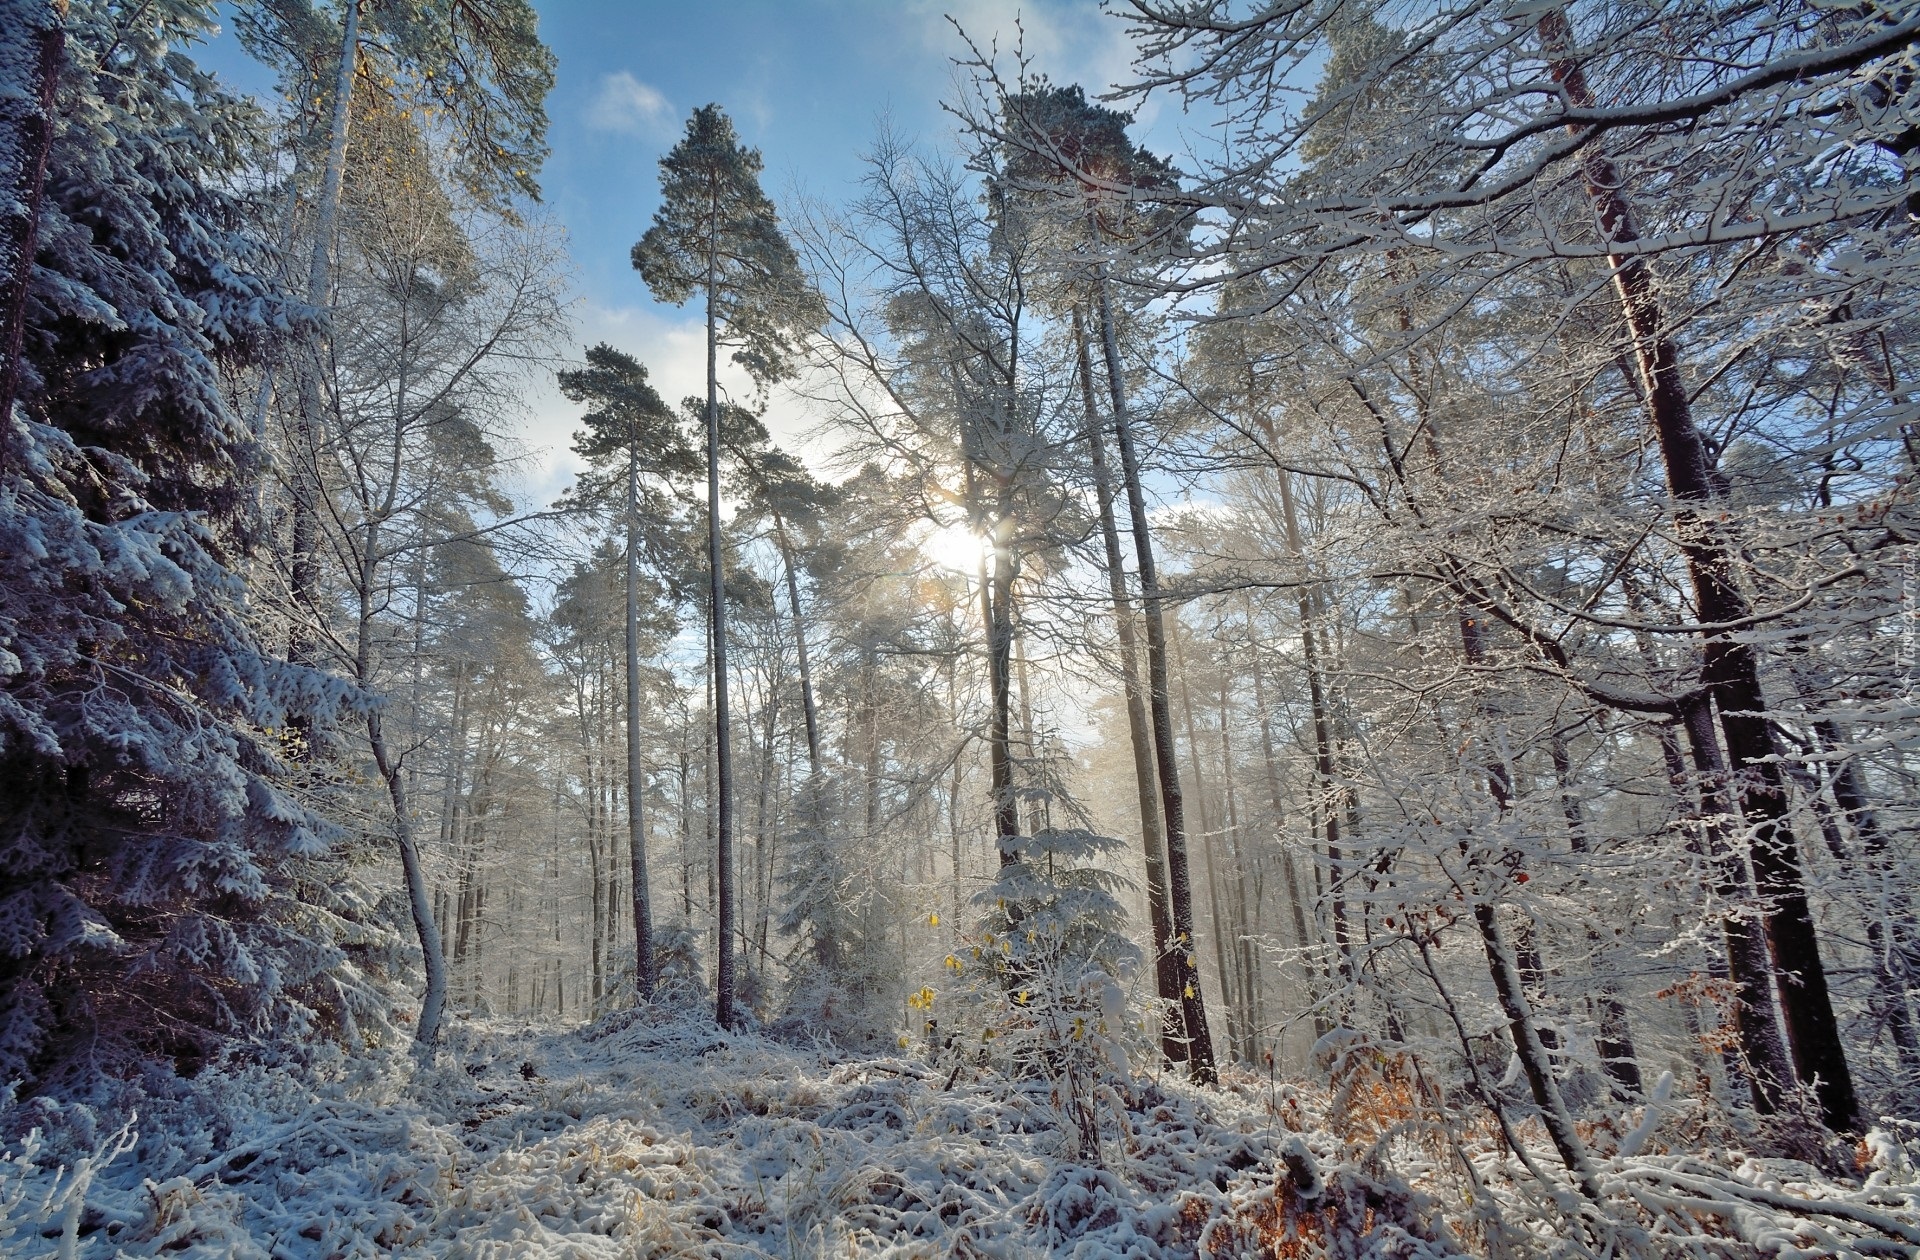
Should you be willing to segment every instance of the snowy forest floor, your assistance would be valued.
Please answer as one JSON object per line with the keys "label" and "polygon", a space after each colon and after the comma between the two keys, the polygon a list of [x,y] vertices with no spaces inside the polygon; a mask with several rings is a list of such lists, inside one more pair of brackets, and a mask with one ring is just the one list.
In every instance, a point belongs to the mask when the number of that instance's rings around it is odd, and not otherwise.
{"label": "snowy forest floor", "polygon": [[1606,1207],[1596,1211],[1564,1179],[1536,1122],[1515,1123],[1524,1157],[1510,1150],[1489,1117],[1432,1111],[1410,1063],[1376,1047],[1349,1047],[1323,1082],[1292,1085],[1241,1075],[1214,1091],[1171,1080],[1110,1081],[1099,1090],[1100,1159],[1075,1161],[1057,1087],[900,1056],[853,1061],[659,1013],[627,1014],[567,1033],[493,1022],[457,1024],[438,1069],[416,1073],[402,1057],[321,1088],[261,1069],[205,1074],[188,1097],[156,1106],[131,1129],[109,1132],[83,1108],[36,1103],[41,1130],[8,1146],[0,1166],[0,1254],[14,1256],[363,1257],[941,1256],[1222,1257],[1340,1255],[1920,1255],[1920,1190],[1912,1165],[1916,1133],[1877,1130],[1852,1153],[1828,1151],[1826,1174],[1803,1161],[1749,1157],[1720,1144],[1694,1104],[1672,1100],[1586,1129]]}

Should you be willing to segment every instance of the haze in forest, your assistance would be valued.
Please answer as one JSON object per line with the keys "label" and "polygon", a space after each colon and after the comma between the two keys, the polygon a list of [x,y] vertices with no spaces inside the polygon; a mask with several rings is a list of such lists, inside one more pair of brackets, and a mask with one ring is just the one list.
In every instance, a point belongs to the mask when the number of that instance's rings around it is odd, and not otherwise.
{"label": "haze in forest", "polygon": [[627,5],[496,0],[0,0],[0,1255],[711,1255],[1881,1257],[1920,1251],[1919,744],[1920,7],[1912,3],[1312,0]]}

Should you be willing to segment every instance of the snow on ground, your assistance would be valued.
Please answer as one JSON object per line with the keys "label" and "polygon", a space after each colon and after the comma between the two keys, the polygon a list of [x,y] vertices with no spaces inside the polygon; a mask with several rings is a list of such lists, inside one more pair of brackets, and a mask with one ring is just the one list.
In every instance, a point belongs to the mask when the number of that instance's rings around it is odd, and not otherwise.
{"label": "snow on ground", "polygon": [[134,1135],[91,1130],[84,1111],[43,1107],[46,1132],[10,1148],[0,1166],[0,1254],[12,1256],[358,1257],[913,1256],[1211,1257],[1337,1255],[1920,1255],[1920,1193],[1906,1145],[1884,1130],[1862,1145],[1864,1179],[1831,1178],[1797,1161],[1720,1158],[1664,1150],[1659,1134],[1686,1132],[1685,1106],[1669,1102],[1592,1134],[1610,1209],[1604,1220],[1552,1175],[1552,1152],[1522,1123],[1526,1160],[1508,1152],[1479,1118],[1424,1113],[1393,1052],[1352,1046],[1329,1091],[1241,1076],[1220,1092],[1149,1078],[1102,1087],[1100,1160],[1075,1163],[1056,1087],[907,1056],[853,1061],[659,1014],[629,1015],[568,1034],[491,1024],[458,1027],[440,1068],[416,1076],[403,1059],[317,1089],[260,1070],[204,1078],[192,1098],[160,1107]]}

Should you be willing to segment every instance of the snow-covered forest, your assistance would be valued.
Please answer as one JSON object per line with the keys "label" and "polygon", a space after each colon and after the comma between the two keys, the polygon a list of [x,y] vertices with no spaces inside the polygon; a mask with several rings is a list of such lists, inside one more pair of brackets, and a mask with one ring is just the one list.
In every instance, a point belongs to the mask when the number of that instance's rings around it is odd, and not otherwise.
{"label": "snow-covered forest", "polygon": [[[873,129],[856,183],[783,188],[724,100],[677,119],[627,258],[582,257],[541,196],[557,62],[528,0],[0,0],[0,1255],[77,1257],[624,1256],[1537,1257],[1920,1256],[1920,403],[1920,4],[1899,0],[1104,0],[1133,60],[1115,83],[1070,83],[1007,24],[951,23],[939,134]],[[671,398],[644,344],[581,344],[574,269],[612,269],[700,329],[705,390]],[[578,474],[558,497],[526,492],[526,411],[541,394],[565,398]],[[278,89],[242,93],[202,64],[220,32]],[[1145,109],[1183,120],[1179,153],[1143,140]]]}

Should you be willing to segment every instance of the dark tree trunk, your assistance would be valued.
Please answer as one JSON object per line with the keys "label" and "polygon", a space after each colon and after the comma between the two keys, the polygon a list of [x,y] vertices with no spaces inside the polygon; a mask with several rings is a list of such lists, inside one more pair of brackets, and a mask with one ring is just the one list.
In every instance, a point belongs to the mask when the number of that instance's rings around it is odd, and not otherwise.
{"label": "dark tree trunk", "polygon": [[[1859,1108],[1832,1004],[1789,816],[1789,798],[1752,648],[1723,630],[1704,634],[1704,682],[1713,690],[1742,812],[1752,832],[1751,856],[1758,891],[1764,899],[1767,927],[1794,1066],[1801,1082],[1815,1086],[1825,1122],[1834,1130],[1851,1131],[1859,1124]],[[1660,445],[1698,614],[1707,625],[1738,623],[1752,612],[1737,580],[1738,548],[1713,525],[1709,513],[1721,496],[1703,438],[1694,423],[1676,345],[1667,331],[1655,280],[1645,258],[1629,249],[1639,237],[1619,170],[1593,143],[1582,154],[1583,172],[1633,343],[1645,400]],[[1540,15],[1537,27],[1552,75],[1577,108],[1592,108],[1595,98],[1572,51],[1572,35],[1564,14],[1557,6]]]}
{"label": "dark tree trunk", "polygon": [[1180,1010],[1181,979],[1168,906],[1164,848],[1157,791],[1157,772],[1140,676],[1136,619],[1128,589],[1115,514],[1113,488],[1095,395],[1083,310],[1074,311],[1077,358],[1090,459],[1094,473],[1110,596],[1114,615],[1140,818],[1157,995],[1168,1007],[1162,1031],[1162,1053],[1169,1062],[1183,1061],[1187,1050]]}
{"label": "dark tree trunk", "polygon": [[790,604],[790,615],[795,636],[798,668],[801,688],[810,773],[815,780],[819,777],[822,764],[816,700],[813,686],[810,654],[797,575],[796,561],[790,539],[783,520],[776,514],[774,518],[776,542],[781,555]]}
{"label": "dark tree trunk", "polygon": [[639,627],[638,450],[630,447],[627,492],[627,532],[625,566],[625,662],[628,829],[634,936],[636,952],[635,987],[640,1000],[652,999],[656,979],[644,809],[646,778],[642,755]]}
{"label": "dark tree trunk", "polygon": [[[990,693],[989,744],[990,785],[999,865],[1005,867],[1017,861],[1017,854],[1004,842],[1021,834],[1010,744],[1011,727],[1012,549],[1006,536],[1013,524],[1004,509],[991,518],[989,533],[992,567],[983,553],[979,562],[978,578],[984,631],[987,637]],[[977,527],[986,515],[979,507],[975,473],[970,463],[966,473],[966,498],[970,521]]]}
{"label": "dark tree trunk", "polygon": [[1188,1039],[1190,1072],[1194,1080],[1211,1085],[1219,1078],[1194,958],[1197,949],[1184,811],[1170,707],[1165,621],[1138,461],[1133,444],[1113,314],[1104,275],[1098,289],[1099,310],[1116,437],[1136,549],[1136,559],[1147,631],[1148,695],[1156,753],[1166,847],[1169,896],[1176,945],[1185,964],[1181,994],[1184,1024]]}
{"label": "dark tree trunk", "polygon": [[1698,776],[1705,847],[1716,879],[1716,895],[1728,910],[1724,922],[1728,973],[1735,987],[1735,1022],[1745,1057],[1743,1072],[1748,1077],[1753,1104],[1763,1114],[1774,1114],[1781,1102],[1781,1089],[1793,1079],[1793,1065],[1777,1028],[1772,982],[1772,968],[1761,924],[1753,911],[1754,891],[1738,854],[1726,838],[1720,820],[1731,817],[1724,765],[1708,701],[1700,698],[1685,709],[1683,719]]}
{"label": "dark tree trunk", "polygon": [[714,803],[716,890],[716,1021],[723,1030],[733,1026],[735,995],[735,887],[733,865],[733,774],[730,717],[728,649],[722,537],[720,470],[721,447],[717,376],[716,254],[718,229],[716,224],[709,239],[706,288],[707,376],[707,516],[715,762]]}
{"label": "dark tree trunk", "polygon": [[1211,814],[1193,713],[1191,677],[1188,669],[1181,623],[1176,619],[1171,637],[1174,669],[1180,674],[1182,714],[1191,771],[1191,782],[1199,830],[1199,845],[1205,865],[1211,941],[1226,1024],[1226,1044],[1229,1057],[1239,1054],[1244,1034],[1238,1020],[1239,1004],[1227,940],[1234,932],[1222,898],[1219,873],[1218,830]]}

